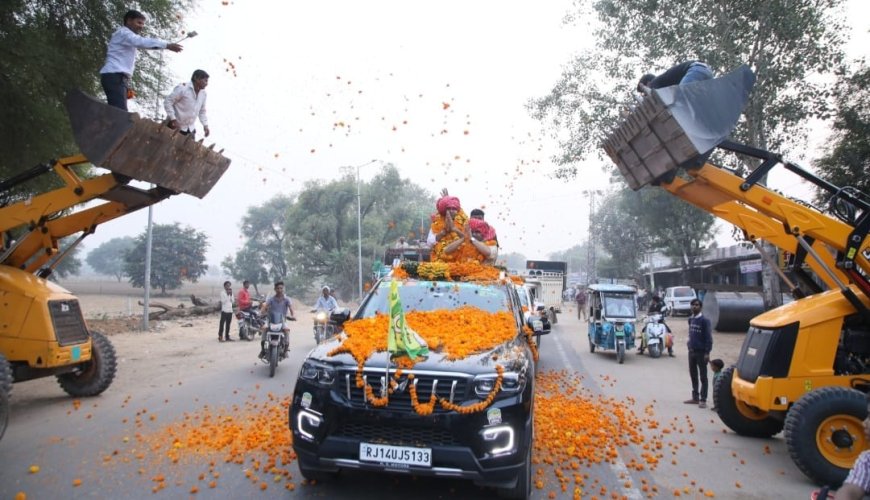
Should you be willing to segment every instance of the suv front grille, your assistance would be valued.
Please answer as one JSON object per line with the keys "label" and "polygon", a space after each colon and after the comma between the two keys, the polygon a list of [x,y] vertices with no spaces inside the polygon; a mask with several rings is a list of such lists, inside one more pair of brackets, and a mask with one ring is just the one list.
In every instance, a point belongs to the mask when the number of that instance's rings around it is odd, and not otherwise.
{"label": "suv front grille", "polygon": [[89,336],[81,311],[78,300],[56,300],[47,302],[54,329],[57,340],[60,346],[83,343],[89,338]]}
{"label": "suv front grille", "polygon": [[[466,399],[469,382],[468,377],[445,373],[441,374],[419,373],[410,370],[397,382],[401,385],[389,396],[389,403],[386,408],[392,411],[413,411],[410,394],[409,386],[411,382],[407,380],[407,373],[414,373],[418,402],[425,404],[429,402],[434,387],[437,398],[443,398],[453,403],[460,404]],[[365,401],[364,389],[356,387],[356,371],[343,371],[340,378],[342,394],[354,408],[374,408]],[[381,389],[385,379],[385,375],[382,371],[367,370],[363,373],[365,382],[372,387],[375,396],[381,396]],[[440,405],[436,404],[434,413],[447,413]]]}
{"label": "suv front grille", "polygon": [[337,437],[343,437],[371,443],[383,443],[395,445],[416,446],[455,446],[460,445],[449,429],[435,428],[431,426],[423,427],[411,427],[398,424],[380,424],[368,422],[362,422],[344,421],[333,435]]}

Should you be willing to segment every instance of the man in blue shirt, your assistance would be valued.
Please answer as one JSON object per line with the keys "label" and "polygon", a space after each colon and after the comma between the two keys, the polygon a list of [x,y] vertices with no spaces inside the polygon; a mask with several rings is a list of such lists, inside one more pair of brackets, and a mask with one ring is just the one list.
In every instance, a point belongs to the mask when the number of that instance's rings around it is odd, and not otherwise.
{"label": "man in blue shirt", "polygon": [[[711,321],[701,314],[702,302],[698,299],[693,299],[690,306],[692,314],[689,319],[688,340],[687,346],[689,353],[688,358],[690,375],[692,386],[692,398],[683,403],[690,404],[698,404],[700,408],[706,408],[706,401],[708,393],[707,365],[709,361],[709,357],[713,344]],[[699,389],[699,378],[700,380],[700,392]]]}
{"label": "man in blue shirt", "polygon": [[[269,323],[276,324],[283,324],[283,331],[285,336],[289,335],[289,329],[286,324],[285,319],[289,315],[290,319],[295,320],[295,316],[290,299],[284,295],[284,285],[283,281],[277,281],[274,286],[275,294],[262,304],[260,312],[265,314]],[[262,327],[261,353],[260,358],[265,357],[265,333],[268,328],[268,323]],[[289,345],[289,338],[287,341],[286,345]]]}

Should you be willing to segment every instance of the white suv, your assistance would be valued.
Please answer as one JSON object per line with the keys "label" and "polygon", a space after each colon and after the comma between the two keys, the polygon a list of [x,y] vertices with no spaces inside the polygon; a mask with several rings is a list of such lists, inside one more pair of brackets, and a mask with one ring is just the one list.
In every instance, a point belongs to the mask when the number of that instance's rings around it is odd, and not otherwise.
{"label": "white suv", "polygon": [[691,315],[691,301],[697,298],[695,290],[688,286],[677,286],[675,287],[669,287],[665,289],[663,300],[666,307],[672,314],[683,313],[687,315]]}

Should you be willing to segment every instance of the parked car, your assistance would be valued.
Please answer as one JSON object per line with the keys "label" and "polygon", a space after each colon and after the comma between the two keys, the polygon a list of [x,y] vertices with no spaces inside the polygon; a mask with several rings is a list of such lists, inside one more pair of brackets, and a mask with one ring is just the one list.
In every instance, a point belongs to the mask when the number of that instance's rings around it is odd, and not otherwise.
{"label": "parked car", "polygon": [[[322,481],[337,480],[336,473],[343,469],[469,479],[479,485],[497,487],[506,497],[527,499],[531,489],[535,357],[521,327],[526,323],[514,284],[417,280],[410,278],[397,282],[397,291],[406,312],[448,310],[471,306],[489,313],[510,312],[516,333],[503,343],[456,358],[436,348],[409,368],[399,370],[386,351],[376,351],[360,363],[348,352],[335,350],[344,340],[340,334],[315,347],[302,363],[289,410],[289,420],[298,466],[303,477]],[[387,277],[375,284],[352,319],[361,320],[390,314],[389,296],[393,278]],[[432,394],[449,405],[438,404],[428,413],[415,409],[410,388],[416,390],[418,401],[429,401]],[[373,404],[363,387],[383,397],[386,380],[393,380],[386,405]],[[473,407],[489,400],[488,406],[467,413],[451,409]],[[444,335],[462,335],[461,331],[445,331]],[[364,387],[355,382],[360,370]],[[489,399],[494,388],[501,388]],[[494,382],[503,376],[501,385]]]}
{"label": "parked car", "polygon": [[663,301],[668,311],[673,315],[680,314],[691,315],[691,302],[698,297],[693,288],[686,286],[667,287],[665,290]]}

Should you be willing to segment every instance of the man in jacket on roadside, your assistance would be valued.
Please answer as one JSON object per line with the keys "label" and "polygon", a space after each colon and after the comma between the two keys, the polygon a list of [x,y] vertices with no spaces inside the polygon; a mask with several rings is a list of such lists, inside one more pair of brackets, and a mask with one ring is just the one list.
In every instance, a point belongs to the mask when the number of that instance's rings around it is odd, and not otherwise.
{"label": "man in jacket on roadside", "polygon": [[[683,403],[690,404],[696,404],[701,408],[706,408],[706,401],[708,393],[707,365],[709,361],[709,356],[713,346],[711,321],[702,315],[702,302],[698,299],[693,299],[690,306],[692,314],[688,320],[689,325],[688,332],[688,356],[689,370],[692,386],[692,398]],[[700,381],[700,392],[699,389],[699,379]]]}

